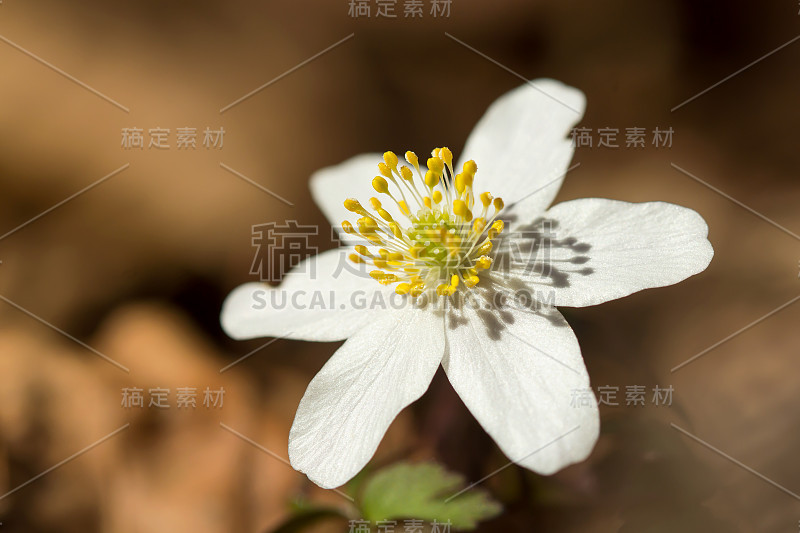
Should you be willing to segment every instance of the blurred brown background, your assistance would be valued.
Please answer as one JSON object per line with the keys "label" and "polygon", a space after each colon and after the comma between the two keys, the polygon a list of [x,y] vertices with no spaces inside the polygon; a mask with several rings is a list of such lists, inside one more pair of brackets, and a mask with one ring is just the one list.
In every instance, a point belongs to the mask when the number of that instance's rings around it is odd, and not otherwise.
{"label": "blurred brown background", "polygon": [[[472,126],[493,100],[522,81],[446,35],[445,31],[526,78],[553,77],[584,90],[589,103],[582,127],[593,128],[594,146],[579,148],[558,201],[594,195],[631,201],[665,200],[693,208],[706,217],[716,255],[708,271],[675,287],[648,291],[594,308],[564,310],[578,337],[594,384],[618,386],[623,406],[601,408],[603,434],[590,460],[546,479],[512,467],[485,485],[507,507],[504,515],[480,526],[485,531],[798,531],[800,501],[670,426],[677,425],[793,493],[800,493],[800,400],[797,332],[800,304],[790,305],[674,372],[669,371],[800,294],[799,240],[672,167],[673,163],[792,232],[800,232],[799,40],[673,111],[681,103],[800,35],[800,6],[795,0],[758,3],[739,1],[478,2],[453,0],[449,17],[433,18],[426,0],[422,19],[406,20],[399,0],[397,20],[384,19],[348,16],[348,2],[54,2],[3,0],[0,7],[0,224],[0,399],[0,495],[0,532],[263,532],[283,521],[297,497],[339,506],[340,496],[320,489],[245,438],[285,458],[289,427],[305,386],[337,345],[277,341],[223,373],[219,371],[266,341],[233,342],[219,328],[218,315],[225,294],[251,277],[251,225],[292,220],[325,228],[312,247],[330,248],[326,222],[310,198],[307,182],[312,171],[364,152],[450,146],[458,154]],[[378,465],[401,458],[434,459],[475,480],[507,462],[440,375],[422,400],[400,415],[373,461]],[[169,388],[171,409],[121,407],[124,387]],[[121,129],[170,129],[169,149],[123,149]],[[355,36],[228,110],[222,108],[351,34]],[[198,129],[197,150],[177,150],[175,129],[187,126]],[[30,57],[32,53],[129,109],[125,111]],[[17,227],[126,164],[127,168],[22,228]],[[197,409],[176,409],[177,387],[198,388]],[[625,386],[647,386],[645,407],[624,406]],[[204,128],[225,129],[223,148],[206,149],[200,145]],[[625,148],[625,129],[646,128],[646,148]],[[672,407],[651,404],[654,386],[674,386]],[[618,128],[618,148],[598,147],[598,128]],[[651,136],[654,128],[674,129],[672,147],[653,147]],[[204,388],[226,390],[219,409],[201,406]],[[290,207],[220,166],[220,162],[291,201]],[[124,426],[110,438],[16,491],[19,486]],[[128,374],[100,357],[93,349],[131,370]]]}

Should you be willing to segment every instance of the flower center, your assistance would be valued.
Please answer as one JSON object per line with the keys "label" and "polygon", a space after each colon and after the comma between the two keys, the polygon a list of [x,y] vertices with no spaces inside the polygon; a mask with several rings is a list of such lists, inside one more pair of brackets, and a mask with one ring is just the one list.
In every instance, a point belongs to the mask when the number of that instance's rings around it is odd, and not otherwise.
{"label": "flower center", "polygon": [[416,154],[407,151],[405,157],[410,166],[398,165],[398,157],[392,152],[386,152],[378,166],[380,175],[371,180],[373,187],[378,193],[389,197],[406,220],[402,225],[384,208],[376,196],[369,199],[375,213],[369,212],[355,198],[344,201],[346,209],[361,216],[354,227],[348,220],[341,223],[345,232],[362,237],[371,247],[357,245],[349,257],[351,261],[375,266],[370,275],[384,286],[396,283],[395,293],[416,297],[434,286],[438,295],[453,295],[461,283],[470,288],[478,284],[480,272],[491,267],[492,240],[504,229],[503,221],[496,218],[505,204],[486,191],[477,196],[481,204],[479,217],[472,216],[476,198],[472,188],[478,166],[472,160],[465,162],[460,173],[454,173],[452,152],[447,147],[434,149],[427,163],[427,171],[422,175]]}

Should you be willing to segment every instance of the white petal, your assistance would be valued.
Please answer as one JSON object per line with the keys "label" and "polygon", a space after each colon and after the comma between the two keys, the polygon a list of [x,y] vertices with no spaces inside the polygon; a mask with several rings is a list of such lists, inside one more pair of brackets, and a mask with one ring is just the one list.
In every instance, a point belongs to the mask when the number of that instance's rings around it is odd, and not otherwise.
{"label": "white petal", "polygon": [[440,363],[444,350],[443,317],[430,311],[407,309],[377,314],[373,323],[350,338],[329,360],[311,382],[299,406],[289,437],[289,458],[294,468],[307,474],[312,481],[325,488],[341,486],[359,472],[372,456],[391,422],[401,410],[424,393]]}
{"label": "white petal", "polygon": [[[541,474],[550,474],[573,463],[584,460],[591,452],[599,433],[599,417],[594,395],[583,393],[589,389],[589,380],[575,336],[563,317],[552,307],[537,311],[496,312],[466,305],[449,317],[446,331],[448,349],[442,363],[450,381],[465,404],[510,460]],[[583,407],[576,397],[584,397],[587,403]]]}
{"label": "white petal", "polygon": [[550,272],[546,276],[522,274],[537,291],[542,291],[549,303],[560,306],[588,306],[619,298],[644,289],[675,284],[706,269],[713,256],[713,249],[707,238],[708,228],[702,217],[693,210],[664,202],[632,203],[596,198],[586,198],[558,204],[544,214],[544,219],[552,225],[553,239],[549,251]]}
{"label": "white petal", "polygon": [[391,289],[382,286],[346,258],[349,250],[340,248],[324,252],[300,263],[287,273],[279,287],[270,287],[264,283],[254,282],[244,284],[235,289],[227,298],[223,305],[221,316],[222,327],[232,338],[241,339],[270,336],[313,341],[333,341],[345,339],[360,329],[368,322],[376,307],[389,306]]}
{"label": "white petal", "polygon": [[[367,209],[372,212],[369,202],[369,198],[381,196],[384,208],[398,221],[407,219],[401,217],[399,210],[392,200],[384,195],[379,195],[372,186],[372,179],[378,175],[378,164],[383,161],[382,154],[363,154],[349,159],[339,164],[321,169],[313,174],[310,181],[310,186],[313,198],[333,227],[339,231],[341,239],[346,242],[354,242],[361,239],[346,234],[341,230],[343,221],[348,219],[354,226],[356,220],[361,216],[344,209],[344,201],[349,198],[353,198],[357,200]],[[398,192],[390,182],[389,186],[393,193]]]}
{"label": "white petal", "polygon": [[504,199],[508,215],[519,209],[528,213],[541,213],[549,206],[559,190],[574,150],[570,137],[571,128],[582,118],[586,99],[581,91],[553,80],[542,79],[533,81],[507,93],[494,102],[474,128],[461,155],[462,162],[473,158],[479,167],[475,182],[476,193],[487,191]]}

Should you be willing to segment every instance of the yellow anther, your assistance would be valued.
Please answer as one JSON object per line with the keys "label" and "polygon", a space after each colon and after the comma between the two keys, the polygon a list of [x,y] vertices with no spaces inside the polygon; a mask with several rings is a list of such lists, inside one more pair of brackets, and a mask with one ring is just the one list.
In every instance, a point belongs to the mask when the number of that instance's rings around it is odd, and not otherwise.
{"label": "yellow anther", "polygon": [[425,175],[425,182],[427,186],[431,188],[435,187],[438,184],[440,175],[432,170],[428,170]]}
{"label": "yellow anther", "polygon": [[414,167],[418,169],[418,159],[417,155],[413,152],[408,150],[405,154],[406,161]]}
{"label": "yellow anther", "polygon": [[398,279],[396,275],[392,274],[385,274],[383,278],[378,280],[381,284],[385,285],[389,285],[398,281]]}
{"label": "yellow anther", "polygon": [[463,193],[465,189],[465,184],[464,175],[460,173],[455,176],[455,187],[459,195]]}
{"label": "yellow anther", "polygon": [[444,169],[444,163],[441,158],[436,157],[432,157],[427,160],[428,169],[433,171],[438,174],[442,173]]}
{"label": "yellow anther", "polygon": [[378,164],[378,167],[380,174],[388,178],[388,177],[392,177],[392,174],[391,169],[384,163],[382,162]]}
{"label": "yellow anther", "polygon": [[388,194],[388,185],[387,180],[380,176],[376,176],[372,181],[373,188],[379,193]]}
{"label": "yellow anther", "polygon": [[378,229],[377,224],[374,219],[368,216],[364,216],[357,221],[358,226],[359,230],[362,234],[369,234],[373,233]]}
{"label": "yellow anther", "polygon": [[395,289],[395,292],[399,295],[404,295],[408,293],[411,289],[411,285],[407,283],[399,283]]}
{"label": "yellow anther", "polygon": [[453,200],[453,213],[463,218],[468,222],[472,220],[472,213],[467,206],[466,201],[459,199]]}
{"label": "yellow anther", "polygon": [[484,254],[476,261],[475,266],[475,270],[485,270],[490,268],[492,264],[492,259]]}
{"label": "yellow anther", "polygon": [[[371,266],[370,276],[383,285],[393,285],[396,294],[414,297],[435,291],[440,296],[453,296],[461,287],[472,288],[480,282],[479,273],[491,268],[493,262],[489,255],[493,248],[492,239],[504,230],[504,222],[495,219],[504,207],[503,201],[487,192],[480,195],[472,189],[477,170],[475,161],[467,161],[459,174],[453,168],[453,153],[448,147],[436,147],[426,161],[426,171],[421,174],[419,160],[415,152],[405,152],[406,164],[401,165],[397,153],[386,151],[371,184],[379,196],[370,198],[367,211],[356,199],[345,200],[344,206],[359,217],[352,224],[347,219],[341,223],[344,233],[359,235],[366,245],[354,246],[355,252],[348,255],[350,261]],[[393,219],[394,215],[383,207],[379,194],[387,194],[410,224],[405,228]],[[400,186],[397,199],[390,190],[390,185],[399,186],[398,179],[405,180],[412,197],[404,199],[405,189]],[[420,176],[424,184],[422,191],[414,184],[415,176]],[[489,215],[486,210],[493,205],[495,211]],[[473,209],[481,216],[473,219]],[[491,225],[486,223],[491,215]]]}
{"label": "yellow anther", "polygon": [[493,246],[492,242],[490,240],[486,240],[476,249],[476,253],[479,254],[483,255],[487,254],[492,251]]}
{"label": "yellow anther", "polygon": [[476,174],[477,170],[477,166],[474,160],[469,160],[463,164],[463,172],[466,174],[473,176]]}
{"label": "yellow anther", "polygon": [[344,203],[344,207],[348,210],[360,214],[366,214],[366,212],[359,202],[356,200],[351,198],[347,198]]}
{"label": "yellow anther", "polygon": [[380,208],[376,209],[377,212],[381,218],[388,222],[392,222],[393,220],[392,216],[384,209],[383,208]]}
{"label": "yellow anther", "polygon": [[492,225],[490,230],[488,232],[488,238],[491,239],[495,238],[496,235],[502,232],[504,228],[504,224],[502,220],[496,220]]}
{"label": "yellow anther", "polygon": [[388,151],[383,154],[383,158],[386,165],[391,169],[396,169],[398,162],[398,158],[396,154],[391,151]]}
{"label": "yellow anther", "polygon": [[449,148],[443,147],[441,150],[439,155],[444,162],[448,167],[452,166],[453,155]]}

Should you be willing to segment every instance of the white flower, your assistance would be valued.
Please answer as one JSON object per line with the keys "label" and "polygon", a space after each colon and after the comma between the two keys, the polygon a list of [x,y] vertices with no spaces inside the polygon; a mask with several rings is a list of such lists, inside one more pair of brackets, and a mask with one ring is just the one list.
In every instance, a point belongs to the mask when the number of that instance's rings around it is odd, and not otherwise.
{"label": "white flower", "polygon": [[[221,320],[226,333],[237,339],[274,335],[313,341],[347,340],[312,380],[300,404],[288,439],[291,464],[320,486],[330,488],[346,483],[369,461],[394,417],[425,392],[440,363],[463,402],[512,461],[545,475],[588,457],[599,435],[599,416],[594,399],[575,404],[575,392],[590,387],[577,339],[555,306],[587,307],[649,288],[674,284],[707,268],[713,254],[704,220],[692,210],[664,202],[632,203],[595,198],[567,201],[547,209],[559,189],[574,150],[567,134],[582,115],[586,99],[580,91],[551,80],[539,80],[504,95],[489,108],[466,142],[463,165],[453,165],[451,151],[445,148],[434,150],[425,167],[408,151],[404,167],[393,153],[360,156],[316,173],[310,182],[314,198],[344,240],[357,246],[326,251],[299,264],[276,289],[261,283],[247,283],[234,290],[224,304]],[[513,300],[522,290],[536,298],[532,301]],[[511,295],[504,303],[497,295]]]}

